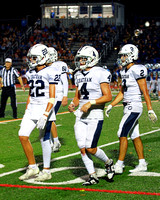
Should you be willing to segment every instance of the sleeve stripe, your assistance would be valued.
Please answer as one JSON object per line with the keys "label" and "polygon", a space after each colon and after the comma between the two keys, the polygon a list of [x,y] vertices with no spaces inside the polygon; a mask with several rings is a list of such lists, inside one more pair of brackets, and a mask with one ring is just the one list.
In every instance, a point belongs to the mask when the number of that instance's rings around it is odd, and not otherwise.
{"label": "sleeve stripe", "polygon": [[135,80],[145,79],[146,77],[145,75],[144,77],[140,77]]}
{"label": "sleeve stripe", "polygon": [[100,84],[103,83],[111,84],[110,83],[109,81],[102,81],[104,82],[100,82]]}
{"label": "sleeve stripe", "polygon": [[58,84],[58,82],[49,82],[49,84]]}

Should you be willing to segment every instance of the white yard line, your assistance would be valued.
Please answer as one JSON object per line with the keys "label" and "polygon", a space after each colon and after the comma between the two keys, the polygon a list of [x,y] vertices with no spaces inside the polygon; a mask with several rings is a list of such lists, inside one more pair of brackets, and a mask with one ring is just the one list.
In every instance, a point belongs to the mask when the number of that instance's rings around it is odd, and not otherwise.
{"label": "white yard line", "polygon": [[[58,161],[56,160],[61,160],[67,158],[75,156],[80,154],[80,152],[77,152],[63,156],[58,157],[51,160],[51,162]],[[0,177],[3,177],[7,175],[13,174],[18,172],[23,171],[27,169],[27,167],[23,167],[25,168],[21,168],[11,171],[0,174]],[[99,146],[101,148],[108,146],[112,146],[111,145],[119,143],[119,139],[118,141],[116,141],[109,143]],[[143,136],[153,133],[160,131],[160,128],[158,129],[144,133],[141,134],[141,136]],[[38,165],[42,165],[44,163],[40,162],[42,163],[38,163]],[[129,137],[128,141],[130,139]]]}
{"label": "white yard line", "polygon": [[[21,168],[11,171],[0,174],[0,178],[1,177],[12,174],[22,171],[26,170],[28,168],[26,167],[22,168]],[[80,154],[80,152],[75,152],[77,153],[74,153],[63,156],[58,157],[51,160],[51,162],[67,158],[75,156]],[[9,122],[13,122],[22,120],[22,118],[19,119],[9,120],[4,121],[0,121],[0,124],[5,124]],[[141,136],[147,135],[155,132],[160,131],[160,128],[157,127],[155,128],[159,128],[158,129],[144,133],[141,134]],[[106,144],[99,146],[101,148],[115,144],[119,143],[119,139],[118,141],[116,141]],[[70,112],[65,112],[61,113],[56,113],[59,115],[63,114],[67,114]],[[122,106],[122,104],[118,105],[116,107]],[[44,163],[39,163],[37,164],[41,165]],[[130,140],[130,138],[127,139]],[[156,100],[155,102],[157,102]]]}
{"label": "white yard line", "polygon": [[[0,121],[0,124],[5,124],[9,122],[19,121],[23,119],[21,118],[16,119],[8,120]],[[57,113],[57,115],[62,115],[71,113],[68,111],[64,111],[66,112]],[[122,105],[124,104],[119,104],[115,106],[115,108],[118,107],[124,106]],[[158,102],[158,100],[154,100],[151,102]],[[20,101],[20,105],[22,103],[22,104],[27,102],[21,102]],[[142,102],[143,104],[146,102]],[[104,107],[107,108],[107,106]]]}

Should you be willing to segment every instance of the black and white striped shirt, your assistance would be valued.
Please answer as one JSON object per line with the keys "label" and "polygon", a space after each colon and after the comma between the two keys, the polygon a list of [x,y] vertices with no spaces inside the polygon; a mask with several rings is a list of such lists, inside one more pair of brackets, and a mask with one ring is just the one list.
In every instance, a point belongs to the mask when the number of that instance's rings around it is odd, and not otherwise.
{"label": "black and white striped shirt", "polygon": [[13,87],[15,85],[16,79],[17,78],[19,77],[18,70],[12,67],[8,70],[7,71],[5,67],[3,67],[0,72],[0,76],[2,79],[3,83],[3,87],[9,87],[9,86]]}

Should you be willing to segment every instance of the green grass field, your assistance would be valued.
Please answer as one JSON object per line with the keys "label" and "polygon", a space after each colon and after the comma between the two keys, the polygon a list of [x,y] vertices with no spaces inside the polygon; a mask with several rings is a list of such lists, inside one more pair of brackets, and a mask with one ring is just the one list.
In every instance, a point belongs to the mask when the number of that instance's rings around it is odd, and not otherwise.
{"label": "green grass field", "polygon": [[[43,184],[27,183],[19,180],[18,178],[24,171],[19,169],[27,166],[27,160],[25,156],[18,137],[18,131],[21,120],[12,120],[12,110],[9,103],[6,108],[6,117],[0,119],[0,163],[5,165],[5,167],[0,169],[0,199],[7,200],[15,199],[18,200],[29,200],[33,199],[52,200],[71,199],[75,200],[82,199],[88,200],[93,199],[97,200],[101,199],[116,199],[120,200],[129,199],[160,199],[160,186],[159,182],[160,178],[160,158],[159,154],[160,140],[160,119],[154,124],[149,121],[145,103],[143,113],[139,121],[140,125],[140,130],[144,147],[145,156],[148,163],[148,172],[153,172],[144,176],[129,176],[129,170],[133,168],[139,163],[131,140],[129,140],[127,155],[125,161],[125,170],[123,174],[115,176],[113,181],[110,182],[106,180],[105,176],[100,178],[100,183],[86,188],[96,190],[85,191],[85,187],[80,183],[73,183],[72,181],[87,174],[81,159],[74,135],[74,127],[75,117],[73,113],[62,113],[67,110],[67,107],[61,107],[57,116],[57,127],[60,140],[62,145],[59,152],[52,154],[52,158],[51,169],[57,169],[57,172],[52,173],[52,179]],[[106,154],[116,162],[118,157],[118,153],[119,147],[117,133],[118,128],[123,112],[123,106],[118,106],[113,109],[109,118],[105,118],[102,133],[98,144],[99,146],[103,145],[102,149],[106,152]],[[31,135],[31,142],[33,146],[37,164],[42,162],[42,152],[40,143],[38,137],[38,131],[36,128]],[[18,113],[18,118],[22,118],[24,113],[28,92],[17,91]],[[154,110],[159,118],[160,114],[160,103],[157,101],[153,101],[152,104]],[[104,164],[95,158],[93,158],[96,168],[104,169]],[[36,189],[34,188],[27,188],[27,186],[46,186],[46,189],[40,187]],[[69,103],[74,95],[74,93],[70,91],[69,96]],[[136,192],[134,191],[140,192],[136,194],[131,194],[128,192]],[[126,191],[126,193],[120,193],[120,191]],[[83,188],[77,191],[76,190],[77,188]],[[61,171],[59,170],[63,167],[65,168]],[[157,176],[153,176],[154,171]],[[157,195],[153,195],[153,193],[157,193]],[[19,186],[26,186],[23,188]],[[140,193],[141,192],[145,192],[145,194]],[[40,163],[40,169],[42,166]],[[55,186],[58,187],[56,190]]]}

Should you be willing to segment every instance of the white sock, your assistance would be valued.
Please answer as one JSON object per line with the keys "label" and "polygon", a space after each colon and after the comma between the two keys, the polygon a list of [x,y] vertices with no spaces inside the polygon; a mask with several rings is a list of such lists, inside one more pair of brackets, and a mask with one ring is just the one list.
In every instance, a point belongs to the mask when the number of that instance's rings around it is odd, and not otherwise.
{"label": "white sock", "polygon": [[43,171],[49,174],[50,173],[50,169],[43,169]]}
{"label": "white sock", "polygon": [[33,165],[29,165],[32,169],[36,169],[37,167],[37,165],[35,164],[31,164]]}
{"label": "white sock", "polygon": [[58,142],[59,140],[59,138],[57,137],[52,139],[54,139],[54,142]]}
{"label": "white sock", "polygon": [[87,156],[87,154],[83,154],[85,155],[81,154],[82,159],[85,166],[89,174],[91,174],[95,173],[95,171],[92,159]]}
{"label": "white sock", "polygon": [[97,152],[93,155],[96,157],[100,159],[101,160],[106,163],[109,158],[107,156],[103,150],[99,148],[97,148]]}
{"label": "white sock", "polygon": [[146,163],[145,159],[139,159],[139,164],[145,164]]}
{"label": "white sock", "polygon": [[51,154],[51,146],[49,140],[43,141],[43,139],[42,137],[40,141],[41,141],[42,150],[43,154],[43,167],[46,168],[50,168]]}
{"label": "white sock", "polygon": [[117,162],[121,167],[123,165],[124,161],[118,160]]}

